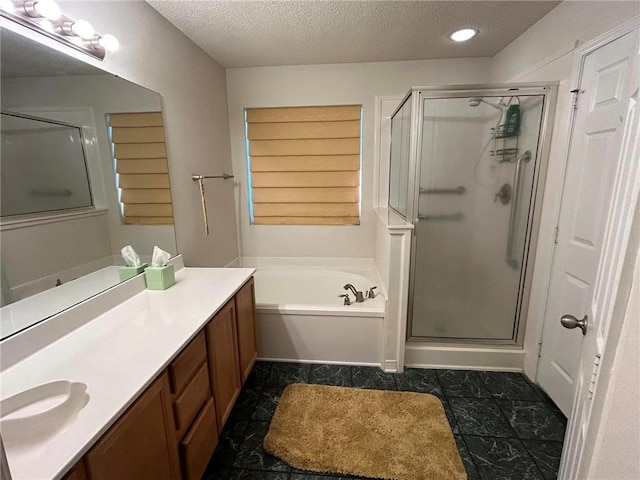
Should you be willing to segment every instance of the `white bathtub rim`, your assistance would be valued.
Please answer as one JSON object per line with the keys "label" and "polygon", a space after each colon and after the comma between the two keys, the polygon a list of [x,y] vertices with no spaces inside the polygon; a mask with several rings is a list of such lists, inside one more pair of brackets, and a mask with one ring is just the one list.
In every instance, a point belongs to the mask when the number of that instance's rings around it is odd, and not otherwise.
{"label": "white bathtub rim", "polygon": [[373,258],[330,257],[243,257],[239,259],[242,267],[263,268],[293,267],[316,268],[338,270],[350,270],[354,269],[361,270],[369,270],[376,265]]}
{"label": "white bathtub rim", "polygon": [[383,281],[374,258],[327,257],[239,257],[239,266],[259,269],[288,270],[328,270],[352,273],[368,277],[371,281],[373,286],[377,286],[377,293],[383,295],[386,300],[388,297],[388,291],[386,285]]}
{"label": "white bathtub rim", "polygon": [[331,316],[358,317],[370,317],[381,318],[385,317],[386,312],[386,308],[360,307],[353,305],[349,307],[299,304],[301,305],[291,304],[284,305],[274,304],[256,304],[256,312],[261,313],[310,316],[314,315]]}

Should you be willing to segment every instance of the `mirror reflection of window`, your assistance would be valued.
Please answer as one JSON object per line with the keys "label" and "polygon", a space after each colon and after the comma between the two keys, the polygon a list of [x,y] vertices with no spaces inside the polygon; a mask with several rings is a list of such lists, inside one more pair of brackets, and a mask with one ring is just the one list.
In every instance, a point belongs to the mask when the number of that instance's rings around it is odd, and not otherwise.
{"label": "mirror reflection of window", "polygon": [[3,217],[93,206],[92,198],[82,141],[81,129],[77,127],[31,117],[2,112],[2,116],[0,137],[1,141],[0,153],[2,160],[0,167],[1,189],[0,212]]}
{"label": "mirror reflection of window", "polygon": [[173,213],[162,112],[137,112],[133,113],[108,113],[109,133],[117,176],[117,183],[123,223],[127,225],[173,225]]}

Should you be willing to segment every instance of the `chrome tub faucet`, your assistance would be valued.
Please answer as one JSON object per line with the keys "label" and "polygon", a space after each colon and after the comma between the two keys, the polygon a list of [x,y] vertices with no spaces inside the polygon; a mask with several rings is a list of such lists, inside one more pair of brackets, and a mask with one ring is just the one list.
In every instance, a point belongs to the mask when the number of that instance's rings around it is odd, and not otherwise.
{"label": "chrome tub faucet", "polygon": [[347,284],[342,287],[346,290],[349,290],[354,294],[356,303],[360,303],[364,302],[364,296],[362,291],[357,291],[353,285],[351,284]]}

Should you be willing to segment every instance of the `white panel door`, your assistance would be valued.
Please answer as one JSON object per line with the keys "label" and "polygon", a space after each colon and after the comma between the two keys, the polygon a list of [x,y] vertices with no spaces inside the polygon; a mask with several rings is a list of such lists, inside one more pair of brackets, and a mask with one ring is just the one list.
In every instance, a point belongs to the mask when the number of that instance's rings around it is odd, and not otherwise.
{"label": "white panel door", "polygon": [[[582,401],[573,406],[574,394],[581,395],[595,379],[604,341],[608,319],[600,310],[599,302],[606,297],[598,294],[596,284],[604,273],[605,233],[612,223],[616,223],[620,214],[614,208],[622,162],[621,153],[630,99],[638,87],[638,29],[593,51],[586,56],[583,64],[577,110],[575,115],[560,213],[558,236],[544,323],[537,381],[566,415],[584,419],[581,411],[571,411],[586,408]],[[588,318],[588,328],[584,336],[580,328],[570,329],[561,327],[560,318],[564,315],[571,315],[579,319]]]}

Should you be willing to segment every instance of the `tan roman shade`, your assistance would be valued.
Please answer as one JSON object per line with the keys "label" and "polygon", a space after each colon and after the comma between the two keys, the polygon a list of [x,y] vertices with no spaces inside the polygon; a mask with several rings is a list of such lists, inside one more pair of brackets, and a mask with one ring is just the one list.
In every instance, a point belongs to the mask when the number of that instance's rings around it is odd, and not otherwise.
{"label": "tan roman shade", "polygon": [[118,177],[118,186],[121,191],[120,200],[123,206],[125,224],[139,224],[143,225],[158,224],[174,224],[163,123],[161,112],[146,112],[144,113],[115,113],[107,115],[111,129],[111,139]]}
{"label": "tan roman shade", "polygon": [[247,131],[249,150],[254,224],[300,225],[350,225],[359,224],[359,190],[361,105],[341,106],[260,108],[246,110]]}

